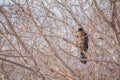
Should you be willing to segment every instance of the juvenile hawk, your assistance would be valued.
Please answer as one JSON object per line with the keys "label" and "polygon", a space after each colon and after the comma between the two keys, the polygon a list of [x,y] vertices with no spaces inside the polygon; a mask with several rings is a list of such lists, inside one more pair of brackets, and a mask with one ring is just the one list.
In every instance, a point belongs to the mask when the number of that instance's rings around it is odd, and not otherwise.
{"label": "juvenile hawk", "polygon": [[[80,49],[80,51],[84,50],[86,53],[88,49],[88,38],[87,33],[84,32],[83,28],[79,28],[76,34],[77,40],[76,38],[76,42]],[[87,59],[87,56],[82,52],[81,51],[81,55],[83,59]],[[82,63],[85,64],[88,62],[85,60],[81,60]]]}

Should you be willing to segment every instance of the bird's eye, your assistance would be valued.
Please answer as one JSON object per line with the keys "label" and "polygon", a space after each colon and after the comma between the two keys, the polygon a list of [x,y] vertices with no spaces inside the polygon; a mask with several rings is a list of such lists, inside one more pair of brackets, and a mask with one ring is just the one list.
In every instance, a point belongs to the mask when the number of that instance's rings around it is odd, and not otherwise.
{"label": "bird's eye", "polygon": [[75,36],[78,38],[79,38],[79,36]]}

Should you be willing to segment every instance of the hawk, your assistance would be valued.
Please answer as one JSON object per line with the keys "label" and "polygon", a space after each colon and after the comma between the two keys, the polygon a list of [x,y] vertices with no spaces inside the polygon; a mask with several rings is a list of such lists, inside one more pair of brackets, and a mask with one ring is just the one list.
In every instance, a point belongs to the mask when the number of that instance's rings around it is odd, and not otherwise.
{"label": "hawk", "polygon": [[[84,32],[83,28],[79,28],[76,34],[76,39],[77,37],[76,41],[77,45],[78,45],[81,52],[81,58],[86,59],[87,59],[87,56],[81,51],[83,51],[87,52],[88,48],[88,38],[87,33]],[[82,63],[85,64],[88,62],[85,60],[81,60]]]}

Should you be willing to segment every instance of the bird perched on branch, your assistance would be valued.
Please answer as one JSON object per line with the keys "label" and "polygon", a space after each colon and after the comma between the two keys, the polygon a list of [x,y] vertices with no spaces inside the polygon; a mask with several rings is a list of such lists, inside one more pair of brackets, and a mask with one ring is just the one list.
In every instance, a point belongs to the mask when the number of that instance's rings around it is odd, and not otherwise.
{"label": "bird perched on branch", "polygon": [[[87,59],[87,57],[83,52],[83,51],[87,52],[88,48],[88,37],[87,33],[84,32],[83,28],[79,28],[76,34],[76,39],[77,37],[76,42],[79,47],[81,54],[81,58],[83,59]],[[81,60],[82,63],[85,64],[88,62],[85,60]]]}

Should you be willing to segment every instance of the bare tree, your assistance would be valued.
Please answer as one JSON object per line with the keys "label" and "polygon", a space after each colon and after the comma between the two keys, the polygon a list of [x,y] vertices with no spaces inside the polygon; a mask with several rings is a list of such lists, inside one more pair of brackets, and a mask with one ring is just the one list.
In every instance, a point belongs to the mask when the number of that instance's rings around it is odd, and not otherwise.
{"label": "bare tree", "polygon": [[[8,0],[4,0],[0,2],[3,5],[0,5],[0,80],[116,80],[120,78],[120,48],[120,0]],[[89,41],[89,45],[88,52],[81,51],[86,54],[88,58],[84,60],[87,60],[87,64],[82,64],[80,60],[83,60],[80,56],[80,52],[79,48],[76,43],[76,37],[75,35],[78,28],[82,27],[88,35]]]}

